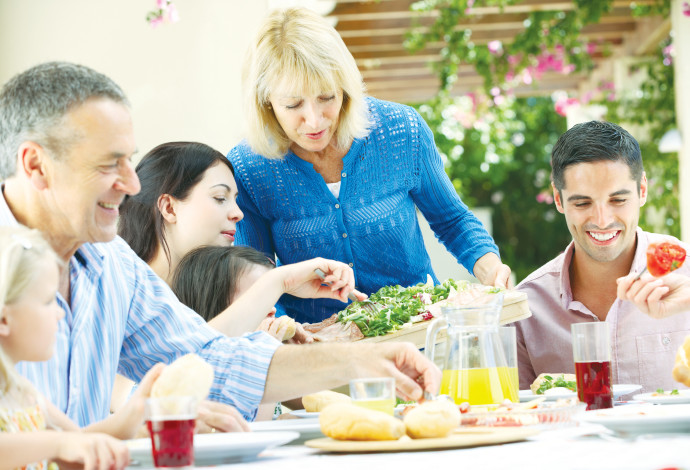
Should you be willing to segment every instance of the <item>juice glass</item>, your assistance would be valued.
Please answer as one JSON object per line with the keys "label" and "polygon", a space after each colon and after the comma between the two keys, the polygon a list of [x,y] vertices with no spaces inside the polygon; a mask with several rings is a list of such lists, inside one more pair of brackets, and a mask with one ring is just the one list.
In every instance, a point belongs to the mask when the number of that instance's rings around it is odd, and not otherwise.
{"label": "juice glass", "polygon": [[155,467],[162,468],[188,469],[194,467],[194,451],[193,442],[196,414],[197,399],[193,397],[161,397],[147,399],[146,425],[151,437],[152,451],[153,460]]}
{"label": "juice glass", "polygon": [[606,322],[597,321],[593,322],[571,324],[571,329],[578,396],[580,401],[587,404],[587,410],[609,408],[613,407],[613,399],[610,361],[611,353],[608,326]]}
{"label": "juice glass", "polygon": [[507,375],[511,386],[505,386],[507,398],[514,402],[518,402],[519,381],[517,351],[516,327],[512,326],[502,326],[498,328],[499,335],[503,348],[506,361]]}
{"label": "juice glass", "polygon": [[393,415],[396,401],[395,396],[395,378],[366,378],[351,380],[349,386],[352,403],[359,406],[383,412],[388,414]]}

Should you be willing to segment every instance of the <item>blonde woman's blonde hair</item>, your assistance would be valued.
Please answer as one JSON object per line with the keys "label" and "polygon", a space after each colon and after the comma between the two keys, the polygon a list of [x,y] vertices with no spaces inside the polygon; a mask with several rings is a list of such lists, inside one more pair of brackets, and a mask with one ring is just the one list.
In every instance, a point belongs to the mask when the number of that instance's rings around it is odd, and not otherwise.
{"label": "blonde woman's blonde hair", "polygon": [[[3,311],[6,305],[11,305],[21,299],[26,290],[36,277],[43,262],[47,259],[52,259],[60,265],[61,262],[46,240],[42,237],[39,231],[20,226],[0,227],[0,318],[4,315]],[[4,351],[0,347],[0,391],[7,393],[11,387],[15,386],[21,382],[12,362]]]}
{"label": "blonde woman's blonde hair", "polygon": [[268,158],[280,158],[287,154],[291,142],[277,120],[271,108],[269,100],[272,89],[288,80],[296,94],[318,95],[325,92],[342,90],[343,98],[336,135],[336,145],[338,149],[347,149],[353,139],[365,137],[368,133],[370,125],[363,81],[354,59],[336,30],[319,14],[304,8],[290,8],[271,12],[259,30],[245,57],[243,72],[244,108],[247,130],[246,138],[253,151]]}

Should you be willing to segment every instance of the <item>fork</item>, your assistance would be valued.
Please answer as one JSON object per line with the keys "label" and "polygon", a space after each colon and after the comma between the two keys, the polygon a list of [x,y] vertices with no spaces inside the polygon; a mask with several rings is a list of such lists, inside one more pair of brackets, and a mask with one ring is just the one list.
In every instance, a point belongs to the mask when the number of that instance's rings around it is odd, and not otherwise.
{"label": "fork", "polygon": [[[358,302],[362,307],[365,310],[373,314],[377,314],[380,308],[379,305],[375,303],[368,299],[362,300],[358,300],[353,291],[348,294],[348,299],[354,302]],[[326,275],[320,268],[316,268],[314,271],[317,276],[324,281]]]}

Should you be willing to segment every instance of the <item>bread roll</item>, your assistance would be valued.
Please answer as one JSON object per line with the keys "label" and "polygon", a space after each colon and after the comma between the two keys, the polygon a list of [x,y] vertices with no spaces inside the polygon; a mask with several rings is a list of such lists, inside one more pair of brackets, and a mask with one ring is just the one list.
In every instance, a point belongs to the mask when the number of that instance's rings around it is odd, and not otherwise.
{"label": "bread roll", "polygon": [[679,347],[676,355],[674,367],[672,373],[673,379],[687,386],[690,386],[690,366],[688,363],[688,359],[690,356],[690,336],[685,338],[683,345]]}
{"label": "bread roll", "polygon": [[545,376],[549,376],[553,378],[554,382],[558,377],[562,376],[565,381],[576,381],[576,377],[575,374],[559,373],[541,373],[530,386],[531,390],[532,390],[533,394],[536,394],[544,379]]}
{"label": "bread roll", "polygon": [[290,317],[284,315],[284,316],[279,317],[279,321],[281,322],[278,327],[278,331],[286,325],[284,334],[280,341],[286,341],[291,339],[295,335],[296,331],[296,324],[295,320]]}
{"label": "bread roll", "polygon": [[319,419],[322,432],[329,437],[340,440],[355,440],[359,441],[378,440],[397,440],[405,434],[405,426],[402,421],[386,413],[361,407],[350,403],[337,403],[329,406],[322,411]]}
{"label": "bread roll", "polygon": [[210,365],[197,355],[192,353],[182,356],[169,365],[165,367],[161,374],[153,384],[151,392],[151,397],[183,396],[195,396],[198,400],[202,400],[207,397],[214,379],[214,371],[211,365]]}
{"label": "bread roll", "polygon": [[350,403],[351,401],[350,397],[344,394],[327,390],[304,396],[303,395],[302,402],[306,412],[320,412],[328,406],[337,403]]}
{"label": "bread roll", "polygon": [[404,417],[404,423],[406,427],[407,434],[413,438],[430,438],[445,437],[454,429],[460,425],[461,415],[457,405],[451,401],[440,399],[441,400],[428,401],[410,410]]}

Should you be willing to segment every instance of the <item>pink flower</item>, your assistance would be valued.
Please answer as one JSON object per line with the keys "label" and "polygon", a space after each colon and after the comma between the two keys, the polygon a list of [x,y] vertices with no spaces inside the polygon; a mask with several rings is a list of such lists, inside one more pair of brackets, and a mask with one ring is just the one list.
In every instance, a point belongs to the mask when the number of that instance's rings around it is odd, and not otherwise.
{"label": "pink flower", "polygon": [[537,202],[542,203],[549,204],[553,203],[553,196],[547,191],[543,191],[538,194],[537,194],[536,198]]}
{"label": "pink flower", "polygon": [[502,50],[502,44],[500,40],[492,40],[494,41],[490,41],[487,45],[489,52],[490,52],[495,55],[499,54]]}
{"label": "pink flower", "polygon": [[509,55],[507,59],[508,63],[512,66],[517,65],[518,62],[519,64],[520,58],[516,55]]}
{"label": "pink flower", "polygon": [[596,50],[596,44],[593,42],[588,42],[586,46],[586,51],[589,56],[593,55]]}
{"label": "pink flower", "polygon": [[527,85],[529,85],[533,82],[533,78],[529,68],[527,68],[523,70],[522,74],[522,78],[523,82]]}
{"label": "pink flower", "polygon": [[156,0],[156,4],[157,8],[164,10],[166,10],[168,6],[168,0]]}
{"label": "pink flower", "polygon": [[467,6],[464,12],[467,16],[468,15],[471,13],[471,10],[475,2],[475,0],[468,0],[467,2]]}
{"label": "pink flower", "polygon": [[667,45],[669,46],[664,47],[662,51],[663,59],[663,64],[667,66],[669,66],[673,63],[674,49],[674,45],[672,44]]}
{"label": "pink flower", "polygon": [[686,2],[683,3],[682,10],[683,15],[690,17],[690,3],[686,1]]}
{"label": "pink flower", "polygon": [[559,98],[556,102],[554,106],[557,113],[562,116],[566,116],[569,108],[581,105],[576,98]]}
{"label": "pink flower", "polygon": [[168,18],[169,22],[174,23],[178,22],[179,20],[179,13],[175,5],[174,4],[170,4],[168,11]]}
{"label": "pink flower", "polygon": [[495,97],[500,95],[501,93],[501,91],[499,87],[493,87],[490,91],[491,95]]}
{"label": "pink flower", "polygon": [[502,95],[498,95],[493,98],[495,105],[500,106],[505,102],[505,97]]}
{"label": "pink flower", "polygon": [[151,17],[149,20],[149,24],[154,28],[155,28],[160,25],[164,22],[164,20],[162,16],[158,16],[154,17]]}

